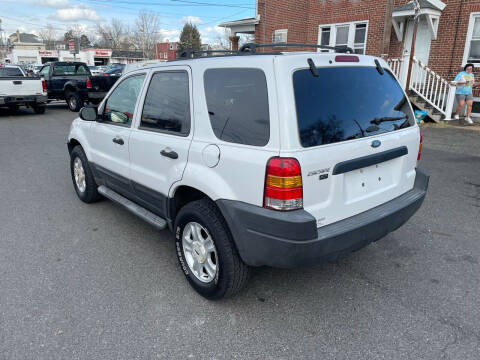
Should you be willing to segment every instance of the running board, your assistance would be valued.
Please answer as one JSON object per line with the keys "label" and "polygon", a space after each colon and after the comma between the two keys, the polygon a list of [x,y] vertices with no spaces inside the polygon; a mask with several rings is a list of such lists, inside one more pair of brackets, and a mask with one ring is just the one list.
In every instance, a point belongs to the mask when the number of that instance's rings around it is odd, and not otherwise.
{"label": "running board", "polygon": [[112,190],[103,185],[98,187],[98,192],[102,195],[111,200],[121,205],[131,212],[158,229],[161,230],[165,229],[167,226],[166,220],[156,215],[149,211],[126,198]]}

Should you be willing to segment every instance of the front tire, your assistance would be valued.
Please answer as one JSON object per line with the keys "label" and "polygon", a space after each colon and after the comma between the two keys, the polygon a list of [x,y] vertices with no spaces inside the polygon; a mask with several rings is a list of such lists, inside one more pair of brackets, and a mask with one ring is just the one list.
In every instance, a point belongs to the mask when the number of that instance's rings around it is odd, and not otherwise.
{"label": "front tire", "polygon": [[183,207],[178,214],[175,224],[175,241],[177,257],[182,271],[190,284],[199,294],[208,299],[215,300],[234,295],[244,288],[249,278],[249,267],[241,259],[234,245],[233,240],[225,220],[214,203],[208,199],[202,199],[190,203]]}
{"label": "front tire", "polygon": [[74,187],[79,199],[86,203],[92,203],[98,201],[101,197],[97,190],[98,186],[95,181],[94,177],[87,158],[81,146],[77,145],[73,149],[71,153],[71,158],[70,162],[71,174]]}

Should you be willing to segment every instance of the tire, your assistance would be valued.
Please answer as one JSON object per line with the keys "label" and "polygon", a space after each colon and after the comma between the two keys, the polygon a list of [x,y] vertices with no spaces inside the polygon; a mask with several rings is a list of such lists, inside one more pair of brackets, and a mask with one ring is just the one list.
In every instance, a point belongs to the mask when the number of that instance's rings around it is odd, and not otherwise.
{"label": "tire", "polygon": [[44,114],[46,109],[46,106],[44,105],[36,105],[32,107],[35,113],[38,114]]}
{"label": "tire", "polygon": [[13,113],[18,111],[19,109],[19,105],[12,105],[8,106],[8,107],[11,113],[12,111]]}
{"label": "tire", "polygon": [[[94,177],[87,158],[81,146],[77,145],[73,149],[70,155],[70,162],[71,174],[74,187],[79,199],[86,203],[92,203],[98,201],[101,197],[97,190],[98,186],[95,181]],[[84,187],[81,187],[76,179],[75,165],[80,161],[83,171],[83,176],[80,176],[81,180],[83,178],[85,182]],[[77,173],[77,176],[82,174]]]}
{"label": "tire", "polygon": [[80,96],[76,93],[71,91],[67,91],[65,95],[65,97],[67,104],[69,108],[72,112],[77,112],[84,106],[84,102]]}
{"label": "tire", "polygon": [[[202,199],[187,204],[181,209],[176,218],[175,225],[175,240],[176,252],[180,267],[192,287],[202,296],[211,300],[216,300],[234,295],[244,288],[249,278],[250,269],[241,259],[235,247],[229,230],[224,218],[214,203],[208,199]],[[215,262],[209,255],[202,266],[202,275],[208,277],[206,269],[207,263],[214,262],[216,266],[215,275],[211,281],[202,280],[194,273],[191,254],[188,250],[189,245],[184,238],[188,238],[195,243],[190,235],[193,224],[198,224],[202,229],[203,238],[212,239],[215,251],[214,256]],[[187,249],[184,249],[184,242]],[[203,254],[199,250],[198,254]]]}

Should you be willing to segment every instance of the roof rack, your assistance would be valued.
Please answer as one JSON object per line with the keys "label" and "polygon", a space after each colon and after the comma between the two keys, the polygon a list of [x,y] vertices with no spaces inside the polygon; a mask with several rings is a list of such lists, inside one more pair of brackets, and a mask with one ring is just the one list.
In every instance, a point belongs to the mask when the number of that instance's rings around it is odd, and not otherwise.
{"label": "roof rack", "polygon": [[[257,48],[278,47],[292,47],[311,48],[331,50],[341,53],[353,53],[353,49],[347,46],[329,46],[313,44],[293,43],[267,43],[263,44],[249,43],[245,43],[238,51],[234,50],[197,50],[187,49],[181,52],[177,60],[190,59],[196,58],[194,56],[204,54],[214,56],[230,56],[253,55],[281,54],[279,52],[257,52]],[[196,56],[200,58],[205,56]]]}
{"label": "roof rack", "polygon": [[247,43],[240,48],[239,52],[251,52],[255,53],[257,48],[274,47],[304,47],[322,49],[333,50],[340,53],[354,53],[353,49],[347,46],[333,46],[335,47],[330,46],[314,44],[296,43],[269,43],[261,44],[251,43]]}
{"label": "roof rack", "polygon": [[204,54],[213,54],[218,53],[228,55],[237,55],[239,51],[229,50],[198,50],[186,49],[179,54],[179,58],[182,59],[190,59],[195,57],[195,55]]}

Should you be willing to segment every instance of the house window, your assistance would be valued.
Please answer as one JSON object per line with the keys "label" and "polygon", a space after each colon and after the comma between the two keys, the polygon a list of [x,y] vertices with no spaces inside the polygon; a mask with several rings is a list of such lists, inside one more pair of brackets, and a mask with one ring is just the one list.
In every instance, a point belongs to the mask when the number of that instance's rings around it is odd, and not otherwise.
{"label": "house window", "polygon": [[470,17],[469,27],[467,33],[467,39],[465,47],[464,59],[463,63],[480,63],[480,13],[472,13]]}
{"label": "house window", "polygon": [[280,30],[275,30],[272,35],[272,43],[287,43],[287,39],[288,29],[278,29]]}
{"label": "house window", "polygon": [[[368,26],[368,21],[361,21],[363,22],[358,22],[335,24],[319,25],[319,37],[318,41],[319,45],[330,46],[346,46],[350,47],[358,54],[365,54],[367,36]],[[320,49],[321,52],[328,52],[332,50]]]}
{"label": "house window", "polygon": [[170,46],[170,50],[174,50],[174,44],[173,44],[168,45]]}

